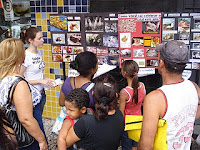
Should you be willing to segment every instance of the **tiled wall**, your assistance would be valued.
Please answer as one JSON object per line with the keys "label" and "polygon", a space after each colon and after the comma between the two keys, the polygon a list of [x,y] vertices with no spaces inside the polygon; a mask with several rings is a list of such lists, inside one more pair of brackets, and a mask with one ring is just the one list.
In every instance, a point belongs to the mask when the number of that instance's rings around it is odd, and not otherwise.
{"label": "tiled wall", "polygon": [[[63,64],[58,62],[53,62],[52,60],[51,47],[51,39],[49,23],[49,15],[51,14],[64,13],[85,12],[89,12],[89,0],[30,0],[31,14],[31,25],[40,28],[43,33],[44,41],[44,45],[42,49],[40,49],[43,54],[43,57],[46,65],[45,68],[45,76],[50,77],[48,78],[55,79],[59,78],[63,79]],[[58,103],[58,100],[60,92],[60,87],[62,86],[57,86],[59,87],[52,88],[46,91],[47,97],[47,101],[44,108],[43,117],[52,118],[56,118],[58,115],[60,111],[60,107]],[[68,65],[69,64],[65,64],[67,70]]]}

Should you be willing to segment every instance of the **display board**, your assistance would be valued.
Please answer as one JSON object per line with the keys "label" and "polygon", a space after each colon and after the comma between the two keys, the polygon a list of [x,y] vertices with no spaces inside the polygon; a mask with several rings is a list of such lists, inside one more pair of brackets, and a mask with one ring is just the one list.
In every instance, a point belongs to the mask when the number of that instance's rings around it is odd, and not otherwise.
{"label": "display board", "polygon": [[190,60],[188,64],[187,65],[186,69],[200,69],[200,13],[163,13],[162,34],[162,42],[166,42],[170,40],[178,40],[183,42],[187,45],[190,52],[189,58]]}
{"label": "display board", "polygon": [[118,65],[119,54],[118,43],[118,17],[117,13],[92,13],[80,14],[77,13],[73,14],[66,14],[56,15],[54,14],[50,15],[50,28],[52,40],[52,57],[53,61],[60,62],[69,62],[75,59],[76,55],[81,52],[86,51],[91,51],[97,54],[98,61],[99,65],[107,64],[110,65]]}
{"label": "display board", "polygon": [[146,73],[151,72],[152,72],[152,67],[153,69],[157,68],[158,64],[158,54],[155,50],[156,45],[160,43],[161,41],[161,13],[133,13],[129,14],[118,14],[118,25],[119,47],[119,54],[120,64],[125,60],[130,59],[135,60],[138,64],[141,69],[139,70],[141,71],[146,69]]}

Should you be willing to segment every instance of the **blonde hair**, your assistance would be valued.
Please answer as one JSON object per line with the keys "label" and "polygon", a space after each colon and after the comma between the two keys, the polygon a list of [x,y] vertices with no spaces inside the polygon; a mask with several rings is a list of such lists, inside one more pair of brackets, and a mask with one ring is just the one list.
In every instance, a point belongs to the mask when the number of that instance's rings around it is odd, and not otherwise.
{"label": "blonde hair", "polygon": [[21,65],[24,60],[25,56],[25,52],[24,43],[19,39],[12,38],[8,38],[0,43],[0,80],[5,77],[8,73],[17,73],[16,71],[18,70],[20,65]]}

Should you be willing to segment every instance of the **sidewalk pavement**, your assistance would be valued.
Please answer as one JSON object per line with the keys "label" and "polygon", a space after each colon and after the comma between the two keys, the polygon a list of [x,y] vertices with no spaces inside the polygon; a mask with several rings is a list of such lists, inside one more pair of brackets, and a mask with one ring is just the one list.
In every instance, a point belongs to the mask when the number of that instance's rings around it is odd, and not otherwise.
{"label": "sidewalk pavement", "polygon": [[[57,136],[51,133],[52,127],[55,121],[55,119],[53,119],[43,118],[44,127],[48,142],[49,150],[57,150]],[[199,119],[195,122],[194,131],[193,137],[195,140],[198,135],[199,133],[200,135],[200,119]],[[198,144],[194,141],[193,141],[191,146],[191,150],[200,150],[200,145],[196,145]],[[121,148],[117,149],[120,150],[121,150]]]}

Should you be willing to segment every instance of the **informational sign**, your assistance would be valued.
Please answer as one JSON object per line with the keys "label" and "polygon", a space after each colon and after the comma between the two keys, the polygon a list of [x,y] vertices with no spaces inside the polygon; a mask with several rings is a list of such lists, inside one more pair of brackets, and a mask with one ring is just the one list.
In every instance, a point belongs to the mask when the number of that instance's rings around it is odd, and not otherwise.
{"label": "informational sign", "polygon": [[12,21],[14,18],[14,16],[12,4],[12,0],[1,0],[1,2],[4,12],[5,21]]}
{"label": "informational sign", "polygon": [[117,13],[98,13],[78,14],[74,14],[50,15],[50,28],[52,40],[52,53],[53,61],[62,62],[70,62],[75,59],[76,55],[84,51],[91,51],[97,55],[99,65],[107,64],[109,65],[113,65],[117,66],[119,61],[119,51],[118,46],[119,48],[118,35],[118,17]]}
{"label": "informational sign", "polygon": [[184,42],[188,47],[188,49],[190,53],[189,60],[190,58],[189,64],[186,66],[190,66],[190,68],[186,67],[186,69],[200,69],[200,13],[163,13],[162,34],[162,42],[166,42],[172,40],[178,40]]}
{"label": "informational sign", "polygon": [[[158,65],[158,54],[155,50],[156,45],[160,43],[161,41],[161,13],[133,13],[129,14],[118,14],[118,25],[119,47],[119,61],[120,65],[124,60],[126,60],[130,59],[136,61],[141,69],[144,68],[154,68],[149,70],[150,74],[155,71],[155,69]],[[143,71],[146,73],[144,74],[148,74],[148,69]]]}

